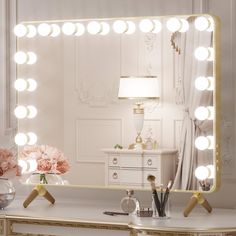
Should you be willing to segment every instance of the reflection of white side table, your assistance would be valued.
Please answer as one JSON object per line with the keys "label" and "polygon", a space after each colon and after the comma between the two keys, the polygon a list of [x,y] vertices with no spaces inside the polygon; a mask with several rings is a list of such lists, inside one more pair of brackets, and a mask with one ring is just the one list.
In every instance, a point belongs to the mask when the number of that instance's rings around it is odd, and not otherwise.
{"label": "reflection of white side table", "polygon": [[177,150],[173,149],[153,150],[139,150],[117,149],[102,149],[103,152],[107,154],[105,169],[105,182],[106,186],[116,186],[123,185],[137,187],[146,187],[150,185],[147,180],[147,176],[151,174],[155,176],[157,185],[164,184],[165,187],[169,180],[173,180],[175,173],[175,166],[177,155]]}

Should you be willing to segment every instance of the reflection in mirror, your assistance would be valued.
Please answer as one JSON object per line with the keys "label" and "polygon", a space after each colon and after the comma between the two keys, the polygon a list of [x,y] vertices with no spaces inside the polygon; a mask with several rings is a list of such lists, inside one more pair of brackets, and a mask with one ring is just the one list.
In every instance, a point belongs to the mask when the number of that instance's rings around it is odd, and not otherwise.
{"label": "reflection in mirror", "polygon": [[[219,139],[218,101],[217,44],[217,31],[216,22],[212,16],[205,15],[201,16],[186,16],[116,19],[74,20],[46,22],[24,22],[16,26],[14,31],[18,39],[18,48],[14,58],[18,73],[15,85],[18,95],[18,105],[14,112],[19,121],[18,132],[14,139],[19,148],[19,162],[22,167],[22,183],[66,184],[99,187],[97,186],[124,188],[148,188],[147,176],[151,174],[156,176],[157,184],[166,184],[172,179],[174,190],[209,191],[215,190],[218,184],[219,164],[219,144],[215,141]],[[158,91],[151,87],[156,95],[139,95],[137,100],[119,100],[122,85],[120,81],[128,82],[134,76],[136,86],[142,78],[145,82],[139,86],[139,94],[144,91],[148,78],[158,81]],[[129,98],[136,92],[133,84],[124,97]],[[139,105],[134,110],[135,120],[133,120],[132,107],[135,103]],[[142,100],[151,97],[159,100]],[[135,143],[136,129],[138,134]],[[122,89],[127,88],[127,84]]]}

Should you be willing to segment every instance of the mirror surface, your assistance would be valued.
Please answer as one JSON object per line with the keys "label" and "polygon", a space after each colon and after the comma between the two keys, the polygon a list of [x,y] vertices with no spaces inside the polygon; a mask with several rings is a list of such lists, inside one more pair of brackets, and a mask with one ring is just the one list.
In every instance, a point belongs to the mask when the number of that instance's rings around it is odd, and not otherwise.
{"label": "mirror surface", "polygon": [[[215,20],[211,15],[200,16],[149,17],[141,18],[75,20],[47,22],[23,22],[15,32],[19,36],[15,58],[17,65],[17,79],[14,86],[18,89],[18,106],[14,113],[18,116],[18,133],[15,138],[19,146],[19,158],[22,169],[22,182],[30,184],[40,182],[51,184],[66,184],[83,186],[128,188],[127,186],[141,189],[150,187],[146,179],[149,174],[156,175],[157,185],[164,184],[164,188],[171,179],[174,190],[213,191],[218,185],[219,162],[215,161],[219,158],[219,145],[216,141],[219,137],[218,93],[217,54],[217,29]],[[135,100],[118,100],[119,81],[121,76],[136,77],[153,77],[158,79],[160,95],[159,100],[144,100],[145,114],[142,135],[145,150],[128,150],[129,145],[135,142],[136,133],[132,111]],[[34,90],[35,80],[38,87]],[[24,34],[24,26],[27,30]]]}

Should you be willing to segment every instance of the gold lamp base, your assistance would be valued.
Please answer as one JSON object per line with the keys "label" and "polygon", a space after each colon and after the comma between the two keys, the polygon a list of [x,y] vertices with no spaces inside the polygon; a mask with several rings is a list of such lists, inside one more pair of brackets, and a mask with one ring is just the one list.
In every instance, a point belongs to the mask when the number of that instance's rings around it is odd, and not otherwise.
{"label": "gold lamp base", "polygon": [[30,203],[39,195],[44,197],[46,199],[51,203],[54,204],[55,202],[55,198],[47,191],[43,185],[37,185],[32,191],[28,197],[26,199],[23,204],[24,208],[27,208]]}
{"label": "gold lamp base", "polygon": [[203,197],[203,194],[198,192],[199,193],[194,193],[191,198],[186,207],[187,208],[185,208],[183,213],[185,217],[188,217],[189,214],[197,204],[203,205],[202,206],[210,213],[212,212],[212,208],[210,204],[209,203],[206,198]]}

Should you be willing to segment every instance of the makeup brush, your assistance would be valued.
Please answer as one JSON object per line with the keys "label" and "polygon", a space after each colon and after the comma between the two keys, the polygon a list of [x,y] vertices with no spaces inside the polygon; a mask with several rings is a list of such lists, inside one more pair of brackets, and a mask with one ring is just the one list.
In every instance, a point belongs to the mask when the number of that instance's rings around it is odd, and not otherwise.
{"label": "makeup brush", "polygon": [[168,183],[167,187],[166,188],[165,195],[164,193],[164,198],[161,211],[163,216],[165,216],[165,208],[167,203],[170,190],[170,189],[172,185],[172,181],[170,180]]}
{"label": "makeup brush", "polygon": [[152,193],[156,208],[158,212],[158,215],[161,216],[161,207],[159,199],[157,193],[155,183],[155,176],[151,175],[148,175],[147,179],[150,183],[151,185]]}

